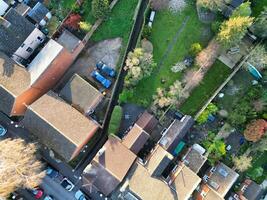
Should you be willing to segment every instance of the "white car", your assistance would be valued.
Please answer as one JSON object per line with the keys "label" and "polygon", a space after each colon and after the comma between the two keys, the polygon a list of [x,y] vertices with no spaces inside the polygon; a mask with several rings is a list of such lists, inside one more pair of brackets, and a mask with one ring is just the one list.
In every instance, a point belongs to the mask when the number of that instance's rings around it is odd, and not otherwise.
{"label": "white car", "polygon": [[78,190],[75,194],[75,199],[78,200],[86,200],[85,196],[81,190]]}
{"label": "white car", "polygon": [[69,179],[65,178],[60,182],[62,183],[60,183],[63,188],[64,188],[68,191],[72,191],[74,187],[74,185]]}
{"label": "white car", "polygon": [[0,127],[0,137],[4,136],[7,132],[7,129],[2,126],[1,124]]}

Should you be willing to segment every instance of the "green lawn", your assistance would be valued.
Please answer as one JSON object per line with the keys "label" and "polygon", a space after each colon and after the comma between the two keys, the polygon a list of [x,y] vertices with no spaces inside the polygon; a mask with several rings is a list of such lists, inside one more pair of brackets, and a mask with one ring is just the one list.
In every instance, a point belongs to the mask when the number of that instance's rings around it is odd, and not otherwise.
{"label": "green lawn", "polygon": [[[135,88],[133,97],[129,99],[130,102],[135,103],[140,105],[149,106],[152,101],[152,97],[158,87],[162,87],[167,88],[176,80],[181,78],[182,73],[175,73],[171,72],[171,66],[180,61],[187,55],[190,47],[192,43],[198,42],[205,46],[208,42],[212,34],[208,34],[207,36],[203,35],[209,26],[202,24],[198,19],[195,7],[192,3],[192,5],[188,5],[186,9],[180,13],[174,14],[166,10],[164,11],[157,12],[155,18],[153,25],[152,32],[150,39],[153,43],[154,49],[153,53],[155,62],[159,64],[163,57],[169,45],[173,43],[173,39],[181,27],[184,20],[189,17],[188,21],[183,30],[181,31],[179,36],[173,47],[160,67],[160,68],[155,70],[153,74],[149,77],[141,81]],[[166,81],[163,85],[161,82],[161,79],[165,79]]]}
{"label": "green lawn", "polygon": [[[254,180],[255,181],[260,184],[261,183],[267,178],[266,162],[267,160],[267,151],[266,151],[259,156],[259,157],[256,156],[253,158],[257,160],[253,162],[252,161],[252,166],[248,171],[247,169],[246,174],[250,174],[252,171],[252,170],[258,167],[262,167],[264,169],[265,166],[265,169],[263,173],[263,176],[259,177]],[[258,153],[257,155],[259,155]]]}
{"label": "green lawn", "polygon": [[81,20],[88,22],[86,23],[90,23],[92,25],[94,24],[96,20],[92,14],[91,8],[92,0],[86,0],[83,5],[83,13],[82,15],[83,19]]}
{"label": "green lawn", "polygon": [[132,28],[133,22],[133,18],[136,7],[138,3],[138,0],[119,0],[118,2],[112,10],[109,18],[104,22],[99,27],[94,34],[91,39],[94,41],[100,41],[106,39],[120,37],[123,39],[123,43],[126,44],[128,40],[130,32]]}
{"label": "green lawn", "polygon": [[228,67],[219,61],[217,60],[214,64],[209,70],[206,74],[200,85],[195,88],[190,95],[190,97],[186,100],[184,104],[181,105],[180,109],[183,113],[193,115],[197,113],[205,103],[218,88],[229,75],[230,75],[231,71]]}
{"label": "green lawn", "polygon": [[265,6],[267,6],[267,0],[251,0],[252,4],[252,14],[255,18],[256,17],[260,14],[264,7]]}

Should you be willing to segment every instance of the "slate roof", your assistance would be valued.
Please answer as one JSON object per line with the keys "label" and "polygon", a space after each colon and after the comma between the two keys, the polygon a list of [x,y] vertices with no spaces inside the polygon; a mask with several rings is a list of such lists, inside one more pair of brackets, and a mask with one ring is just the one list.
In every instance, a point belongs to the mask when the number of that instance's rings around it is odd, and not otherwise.
{"label": "slate roof", "polygon": [[236,8],[242,4],[244,0],[232,0],[230,4],[232,7]]}
{"label": "slate roof", "polygon": [[62,98],[68,102],[74,107],[84,113],[88,113],[90,111],[95,109],[96,107],[104,97],[99,91],[77,74],[74,74],[72,78],[67,82],[63,89],[59,93]]}
{"label": "slate roof", "polygon": [[11,24],[7,27],[6,27],[0,22],[0,39],[1,37],[0,44],[0,51],[4,52],[5,53],[9,56],[11,56],[22,44],[35,28],[35,26],[31,23],[24,17],[22,16],[12,8],[8,10],[8,11],[4,16],[4,18]]}
{"label": "slate roof", "polygon": [[169,152],[172,153],[178,144],[190,129],[193,126],[194,122],[193,118],[190,116],[186,115],[180,120],[174,120],[173,122],[166,131],[166,134],[162,137],[160,141],[160,145]]}
{"label": "slate roof", "polygon": [[29,17],[37,23],[39,23],[46,15],[49,11],[42,3],[38,2],[37,2],[35,6],[32,8],[28,14]]}
{"label": "slate roof", "polygon": [[263,190],[260,185],[259,185],[253,181],[250,181],[250,183],[245,190],[243,194],[244,197],[246,197],[246,199],[251,200],[259,200],[261,197],[264,191]]}

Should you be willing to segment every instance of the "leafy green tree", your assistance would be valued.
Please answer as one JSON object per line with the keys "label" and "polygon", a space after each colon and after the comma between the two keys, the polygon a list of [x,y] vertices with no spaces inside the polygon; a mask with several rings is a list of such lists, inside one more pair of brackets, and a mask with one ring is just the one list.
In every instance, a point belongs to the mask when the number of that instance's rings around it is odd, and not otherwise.
{"label": "leafy green tree", "polygon": [[234,10],[231,16],[232,17],[236,17],[240,16],[242,17],[246,17],[250,16],[252,12],[251,9],[250,4],[251,6],[251,2],[247,1],[247,2],[242,3],[239,7]]}
{"label": "leafy green tree", "polygon": [[128,102],[130,98],[131,99],[133,96],[133,90],[131,89],[127,89],[125,88],[121,94],[119,96],[119,102],[120,104]]}
{"label": "leafy green tree", "polygon": [[226,146],[225,143],[221,140],[215,140],[213,143],[212,142],[208,148],[208,154],[209,152],[208,159],[208,160],[212,166],[214,166],[218,160],[219,161],[226,153],[226,148],[225,150]]}
{"label": "leafy green tree", "polygon": [[98,19],[101,18],[107,18],[107,15],[108,17],[110,11],[109,6],[109,0],[92,0],[92,13],[94,17]]}
{"label": "leafy green tree", "polygon": [[255,143],[254,144],[251,148],[252,152],[262,152],[267,151],[267,133],[264,134],[266,135],[262,138],[261,139],[261,140]]}
{"label": "leafy green tree", "polygon": [[214,166],[218,160],[219,161],[226,153],[226,146],[223,140],[217,139],[215,139],[216,135],[215,133],[209,131],[206,140],[203,141],[202,144],[207,150],[208,156],[208,160],[210,163],[210,164]]}
{"label": "leafy green tree", "polygon": [[207,122],[208,118],[210,114],[214,114],[218,111],[218,107],[215,104],[211,103],[207,106],[207,107],[200,115],[197,119],[197,121],[199,124],[203,124],[203,123]]}
{"label": "leafy green tree", "polygon": [[264,9],[258,17],[254,23],[251,27],[251,31],[257,36],[261,38],[267,38],[267,7],[264,8]]}
{"label": "leafy green tree", "polygon": [[249,171],[248,175],[252,180],[255,180],[263,175],[264,169],[262,167],[259,167],[255,168],[250,172]]}
{"label": "leafy green tree", "polygon": [[221,24],[220,30],[217,37],[218,42],[222,44],[225,48],[228,48],[238,44],[242,39],[245,35],[247,31],[247,28],[252,25],[253,19],[254,18],[248,17],[243,17],[239,16],[237,17],[233,17],[226,21]]}

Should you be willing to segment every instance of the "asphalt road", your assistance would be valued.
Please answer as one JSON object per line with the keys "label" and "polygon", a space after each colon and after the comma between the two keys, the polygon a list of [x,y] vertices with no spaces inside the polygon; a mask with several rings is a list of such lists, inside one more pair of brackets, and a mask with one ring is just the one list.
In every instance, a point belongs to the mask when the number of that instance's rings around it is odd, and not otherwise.
{"label": "asphalt road", "polygon": [[[45,177],[42,181],[41,188],[44,189],[44,193],[50,195],[52,195],[57,200],[75,200],[74,195],[74,191],[75,193],[78,189],[80,185],[80,180],[78,174],[77,176],[68,165],[62,162],[58,163],[53,159],[49,156],[49,150],[44,148],[40,150],[41,155],[43,159],[57,170],[62,174],[62,177],[68,177],[75,185],[75,189],[74,187],[73,192],[69,192],[64,189],[59,183],[60,182],[59,180],[55,180],[55,181],[48,177]],[[2,140],[6,138],[13,138],[18,137],[22,138],[27,141],[32,141],[29,137],[28,131],[21,126],[11,121],[7,116],[0,112],[0,124],[4,126],[8,130],[6,135],[5,136],[0,138]],[[33,200],[35,199],[30,193],[25,190],[20,189],[19,192],[25,199],[29,200]]]}
{"label": "asphalt road", "polygon": [[45,191],[46,194],[53,196],[55,200],[75,200],[74,194],[75,195],[74,191],[72,191],[70,192],[65,190],[61,185],[50,178],[51,177],[45,176],[47,177],[44,177],[41,184],[41,188]]}

